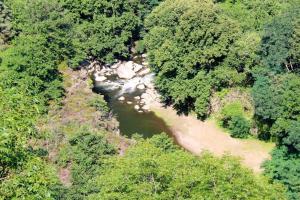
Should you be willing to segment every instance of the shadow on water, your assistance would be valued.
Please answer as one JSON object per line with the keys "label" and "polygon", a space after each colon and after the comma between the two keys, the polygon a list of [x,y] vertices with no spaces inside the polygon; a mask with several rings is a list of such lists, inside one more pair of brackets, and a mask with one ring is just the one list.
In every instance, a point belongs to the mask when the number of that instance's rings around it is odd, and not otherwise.
{"label": "shadow on water", "polygon": [[[137,100],[134,99],[135,96],[141,95],[142,91],[136,91],[131,93],[121,94],[127,99],[122,102],[118,100],[120,90],[117,89],[113,90],[108,90],[104,87],[95,83],[94,92],[104,95],[109,105],[120,124],[119,126],[121,134],[131,138],[133,134],[137,133],[143,137],[146,138],[152,137],[153,135],[158,134],[164,132],[171,136],[172,136],[172,132],[164,120],[156,116],[154,112],[147,112],[139,113],[133,106],[137,104]],[[133,104],[127,104],[127,101],[133,102]]]}

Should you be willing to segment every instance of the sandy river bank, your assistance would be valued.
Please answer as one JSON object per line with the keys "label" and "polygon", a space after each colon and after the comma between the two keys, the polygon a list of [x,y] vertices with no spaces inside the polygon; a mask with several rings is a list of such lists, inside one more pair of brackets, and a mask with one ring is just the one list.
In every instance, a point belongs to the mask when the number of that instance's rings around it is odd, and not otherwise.
{"label": "sandy river bank", "polygon": [[207,150],[218,156],[223,154],[228,153],[234,156],[240,157],[243,164],[251,169],[255,172],[262,172],[260,167],[264,160],[269,159],[270,157],[269,152],[273,149],[274,144],[270,143],[266,143],[258,140],[252,139],[237,139],[230,137],[230,135],[219,128],[217,126],[213,121],[199,121],[196,117],[192,116],[177,115],[176,111],[170,107],[166,108],[163,107],[159,104],[153,104],[151,108],[157,115],[165,120],[172,130],[177,141],[177,143],[187,150],[195,154],[200,154],[203,150]]}

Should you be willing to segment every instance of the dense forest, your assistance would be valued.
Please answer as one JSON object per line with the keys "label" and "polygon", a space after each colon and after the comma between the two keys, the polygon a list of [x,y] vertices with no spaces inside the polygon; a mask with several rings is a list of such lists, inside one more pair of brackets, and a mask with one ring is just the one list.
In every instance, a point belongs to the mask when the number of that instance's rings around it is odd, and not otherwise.
{"label": "dense forest", "polygon": [[[181,199],[300,199],[300,8],[300,0],[100,0],[0,0],[0,199]],[[156,75],[155,84],[165,104],[173,106],[179,113],[196,114],[200,121],[213,117],[235,138],[253,138],[277,143],[271,158],[263,164],[263,174],[258,175],[242,166],[239,160],[228,155],[218,158],[205,151],[201,156],[195,156],[181,149],[162,133],[147,140],[136,137],[124,155],[119,156],[117,142],[120,138],[111,139],[112,132],[102,127],[110,123],[109,109],[103,99],[92,99],[86,104],[101,113],[102,126],[96,128],[87,123],[78,125],[74,122],[59,128],[45,129],[53,109],[60,110],[66,103],[68,72],[77,71],[84,63],[96,60],[104,64],[113,64],[118,60],[129,60],[133,47],[140,53],[147,53],[150,68]],[[60,168],[68,168],[71,172],[71,183],[67,184],[61,181],[59,174]],[[83,102],[88,97],[81,97]],[[219,106],[216,110],[215,101]]]}

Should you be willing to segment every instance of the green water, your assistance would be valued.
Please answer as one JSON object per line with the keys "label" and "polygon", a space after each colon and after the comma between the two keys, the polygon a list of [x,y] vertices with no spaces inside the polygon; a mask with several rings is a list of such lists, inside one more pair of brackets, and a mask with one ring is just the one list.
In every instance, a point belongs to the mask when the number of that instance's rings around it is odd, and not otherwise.
{"label": "green water", "polygon": [[126,103],[129,101],[135,102],[134,97],[141,94],[141,92],[136,92],[129,94],[122,94],[126,99],[124,102],[118,101],[116,94],[120,91],[116,90],[112,91],[108,91],[100,85],[96,84],[94,90],[96,93],[104,94],[109,105],[120,124],[119,128],[122,135],[125,135],[130,138],[133,134],[137,133],[141,135],[142,137],[147,138],[151,137],[156,134],[164,132],[169,135],[173,135],[170,129],[167,125],[164,120],[158,117],[152,112],[145,112],[141,113],[137,112],[134,108],[134,103],[130,105]]}

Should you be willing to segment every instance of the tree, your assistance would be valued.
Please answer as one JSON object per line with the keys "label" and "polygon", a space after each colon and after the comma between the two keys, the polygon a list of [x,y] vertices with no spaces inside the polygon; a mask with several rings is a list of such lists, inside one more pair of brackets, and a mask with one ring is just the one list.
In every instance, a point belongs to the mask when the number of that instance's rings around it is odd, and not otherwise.
{"label": "tree", "polygon": [[62,167],[71,166],[71,177],[72,184],[67,191],[63,191],[61,195],[64,199],[83,199],[93,191],[98,190],[93,184],[88,184],[88,181],[97,175],[103,168],[103,164],[108,157],[113,156],[116,152],[115,148],[110,144],[107,141],[100,133],[95,133],[83,127],[69,139],[68,143],[65,147],[61,149],[59,158],[59,162]]}
{"label": "tree", "polygon": [[272,160],[266,161],[263,166],[265,169],[264,173],[269,177],[275,181],[277,181],[283,183],[288,189],[287,194],[289,199],[294,200],[296,200],[300,198],[300,159],[299,154],[294,154],[289,153],[287,148],[283,146],[279,147],[277,147],[272,153]]}
{"label": "tree", "polygon": [[116,157],[109,159],[106,166],[99,176],[89,182],[89,184],[94,184],[98,187],[99,191],[89,196],[88,199],[156,199],[164,200],[165,199],[285,199],[283,192],[282,187],[276,184],[269,184],[267,180],[261,177],[256,177],[248,170],[242,167],[237,160],[229,156],[225,156],[221,158],[216,158],[207,153],[202,154],[199,158],[179,149],[167,148],[164,144],[160,146],[155,137],[146,141],[141,141],[133,147],[131,147],[123,157]]}
{"label": "tree", "polygon": [[259,121],[265,124],[269,127],[266,131],[270,133],[276,139],[279,144],[284,144],[289,146],[293,149],[298,151],[299,140],[297,132],[297,125],[299,121],[300,105],[299,93],[300,83],[300,79],[298,75],[292,74],[284,74],[286,75],[277,76],[273,78],[265,77],[258,77],[253,88],[253,96],[255,104],[255,115]]}
{"label": "tree", "polygon": [[74,24],[73,36],[71,36],[72,40],[72,45],[74,49],[73,56],[70,57],[70,62],[75,68],[82,62],[89,58],[98,60],[104,63],[111,63],[115,62],[115,59],[126,59],[130,57],[130,51],[134,40],[140,39],[140,34],[143,29],[143,24],[142,22],[145,17],[161,0],[149,0],[143,1],[135,0],[131,1],[123,0],[119,1],[97,0],[88,0],[83,2],[79,1],[61,0],[61,3],[65,9],[76,16],[78,22]]}
{"label": "tree", "polygon": [[145,22],[148,32],[144,39],[148,53],[150,64],[153,70],[157,75],[156,84],[166,101],[173,103],[179,110],[187,112],[195,110],[199,117],[203,118],[209,113],[209,101],[212,87],[209,73],[219,66],[224,60],[228,53],[230,46],[238,35],[239,30],[235,22],[220,13],[220,10],[210,1],[204,1],[200,2],[195,0],[184,1],[180,0],[174,1],[166,1],[162,3],[146,18]]}
{"label": "tree", "polygon": [[0,185],[0,193],[1,199],[7,200],[10,199],[25,199],[48,200],[52,200],[57,199],[59,194],[59,190],[60,186],[58,178],[55,172],[56,172],[53,166],[50,166],[41,159],[39,158],[32,158],[26,163],[23,170],[20,170],[13,174],[7,180],[3,181]]}
{"label": "tree", "polygon": [[269,67],[276,72],[290,71],[294,71],[298,72],[300,64],[299,42],[300,28],[300,22],[299,18],[300,12],[299,2],[294,2],[291,6],[284,14],[277,17],[273,19],[271,23],[266,26],[262,40],[262,47],[261,45],[262,53],[262,59],[265,65]]}

